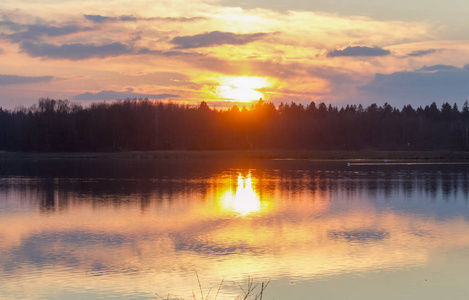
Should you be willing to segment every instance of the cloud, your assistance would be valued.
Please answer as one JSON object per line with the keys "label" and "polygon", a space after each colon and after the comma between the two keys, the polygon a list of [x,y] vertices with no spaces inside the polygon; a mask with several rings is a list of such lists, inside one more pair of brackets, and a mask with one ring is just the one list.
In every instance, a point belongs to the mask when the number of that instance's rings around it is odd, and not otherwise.
{"label": "cloud", "polygon": [[8,75],[4,75],[0,74],[0,86],[12,85],[17,84],[28,84],[44,82],[49,82],[53,80],[55,78],[52,76],[28,76]]}
{"label": "cloud", "polygon": [[173,51],[168,51],[154,50],[146,48],[142,48],[136,51],[135,50],[135,54],[141,54],[143,55],[148,54],[157,55],[169,57],[176,56],[201,56],[198,54],[189,52]]}
{"label": "cloud", "polygon": [[426,50],[418,50],[414,51],[407,55],[410,57],[419,57],[424,56],[426,55],[435,53],[437,51],[434,49],[430,49]]}
{"label": "cloud", "polygon": [[134,86],[142,85],[161,86],[181,86],[194,85],[194,82],[191,81],[189,76],[185,74],[173,72],[152,72],[154,73],[143,74],[134,74],[120,75],[118,80],[122,82],[126,82],[127,85]]}
{"label": "cloud", "polygon": [[188,56],[195,55],[197,54],[177,51],[168,51],[154,50],[146,48],[134,48],[133,46],[118,42],[106,44],[88,44],[78,43],[58,45],[43,43],[35,43],[28,41],[20,42],[20,49],[32,57],[39,57],[51,59],[84,60],[86,59],[99,58],[115,57],[123,55],[156,55],[169,57],[176,56]]}
{"label": "cloud", "polygon": [[329,57],[350,57],[371,56],[383,56],[390,55],[390,51],[388,50],[377,47],[357,46],[350,46],[340,50],[338,49],[330,51],[327,55]]}
{"label": "cloud", "polygon": [[[18,31],[24,28],[24,25],[17,23],[7,19],[8,20],[2,19],[4,20],[0,20],[0,25],[1,27],[5,27],[9,28],[9,29],[14,31]],[[5,16],[1,16],[4,18],[5,18]]]}
{"label": "cloud", "polygon": [[[209,102],[212,93],[198,88],[209,80],[216,81],[219,75],[246,75],[271,77],[276,83],[271,89],[273,94],[285,97],[292,95],[282,93],[287,88],[292,91],[330,96],[343,95],[346,87],[355,90],[356,86],[365,84],[372,73],[388,70],[400,70],[401,65],[387,66],[394,61],[386,61],[381,65],[361,61],[343,66],[335,59],[324,59],[327,51],[349,46],[378,46],[387,49],[398,49],[398,45],[405,45],[400,51],[404,56],[416,49],[444,48],[438,43],[407,46],[410,41],[423,41],[433,33],[431,24],[420,22],[382,21],[367,17],[354,17],[332,14],[303,11],[291,11],[280,13],[270,10],[244,10],[237,7],[221,7],[218,0],[191,2],[180,0],[164,1],[156,4],[150,1],[138,2],[128,6],[115,2],[98,5],[73,4],[69,1],[57,2],[52,12],[49,6],[36,2],[23,5],[16,10],[0,12],[0,32],[10,35],[16,33],[17,44],[2,46],[12,58],[17,57],[11,52],[22,51],[22,60],[7,62],[7,66],[23,69],[20,74],[27,74],[31,64],[38,61],[55,76],[70,78],[70,70],[80,68],[76,73],[84,78],[70,79],[56,86],[48,95],[61,92],[69,98],[78,93],[119,90],[118,86],[138,86],[145,91],[153,91],[150,87],[165,83],[165,90],[154,89],[159,93],[180,94],[184,99],[196,101],[205,93]],[[187,73],[191,81],[181,79],[174,84],[168,80],[140,83],[123,78],[122,74],[133,74],[163,71]],[[95,80],[102,77],[102,72],[108,72],[103,86],[97,88]],[[226,56],[223,46],[239,48],[233,55]],[[115,59],[123,56],[118,65],[105,65],[107,60]],[[71,95],[70,92],[78,85],[86,87]],[[172,90],[176,84],[185,85],[181,91]],[[40,39],[34,41],[32,32],[39,32]],[[342,70],[317,70],[321,67],[333,69],[337,67]],[[30,90],[28,96],[44,92]],[[77,13],[72,14],[60,13],[71,9]],[[96,63],[103,65],[99,70],[92,67]],[[241,20],[237,26],[233,27],[233,20]],[[96,29],[81,33],[79,29],[85,30],[91,28]],[[92,63],[82,60],[93,59]],[[400,64],[408,62],[401,59]],[[207,18],[189,18],[200,16]],[[396,45],[391,48],[384,45]],[[28,24],[36,27],[27,28]]]}
{"label": "cloud", "polygon": [[177,22],[193,22],[207,19],[204,17],[142,17],[131,15],[123,15],[115,17],[111,17],[100,15],[91,15],[85,14],[84,16],[86,19],[95,23],[118,22],[125,22],[148,21],[154,21]]}
{"label": "cloud", "polygon": [[229,44],[230,45],[244,45],[258,40],[267,35],[267,33],[240,34],[228,32],[213,31],[206,33],[190,36],[181,36],[173,38],[171,41],[172,44],[176,45],[175,49],[186,49],[206,47],[217,45]]}
{"label": "cloud", "polygon": [[92,44],[85,44],[77,43],[71,44],[57,45],[42,43],[23,42],[19,45],[22,51],[33,57],[39,57],[55,59],[84,60],[82,59],[114,57],[122,55],[135,53],[133,47],[120,43],[113,43],[100,45]]}
{"label": "cloud", "polygon": [[101,91],[97,93],[86,92],[86,93],[79,94],[73,97],[74,100],[95,100],[101,101],[108,100],[131,99],[138,98],[159,99],[176,98],[180,97],[178,95],[168,94],[149,94],[133,93],[133,89],[129,88],[126,92],[110,91],[111,90],[105,91]]}
{"label": "cloud", "polygon": [[6,34],[2,34],[3,37],[13,42],[18,43],[27,40],[36,41],[40,39],[41,37],[46,36],[52,37],[63,36],[76,33],[90,31],[96,29],[92,27],[83,27],[76,25],[54,26],[49,25],[40,23],[36,24],[22,24],[14,22],[7,20],[8,21],[2,20],[4,21],[0,21],[0,26],[7,27],[15,33]]}
{"label": "cloud", "polygon": [[462,68],[458,68],[453,66],[438,65],[423,68],[419,70],[411,72],[398,72],[390,74],[376,74],[372,82],[359,88],[370,96],[375,99],[384,99],[387,101],[393,101],[403,104],[408,104],[414,101],[420,102],[422,105],[433,101],[437,102],[446,101],[463,101],[469,97],[469,64]]}
{"label": "cloud", "polygon": [[102,23],[110,21],[115,21],[117,18],[108,17],[100,15],[89,15],[85,14],[84,16],[86,19],[96,23]]}
{"label": "cloud", "polygon": [[438,64],[438,65],[429,66],[425,66],[420,69],[419,71],[425,72],[444,71],[456,71],[460,68],[454,67],[456,66]]}
{"label": "cloud", "polygon": [[76,33],[94,30],[94,28],[88,27],[82,27],[74,25],[59,27],[43,25],[26,25],[26,30],[14,33],[6,36],[9,40],[15,42],[20,42],[26,40],[39,40],[43,36],[55,37],[58,36],[63,36]]}

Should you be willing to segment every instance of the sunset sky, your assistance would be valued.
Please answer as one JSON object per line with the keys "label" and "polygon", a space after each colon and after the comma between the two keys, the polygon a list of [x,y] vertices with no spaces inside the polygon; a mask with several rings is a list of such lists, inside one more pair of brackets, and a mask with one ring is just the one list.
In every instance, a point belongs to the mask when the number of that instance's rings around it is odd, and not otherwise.
{"label": "sunset sky", "polygon": [[263,0],[240,1],[234,0],[163,0],[141,1],[111,0],[101,1],[57,0],[2,0],[0,6],[0,106],[9,109],[22,105],[31,106],[41,97],[68,99],[85,105],[94,101],[145,97],[191,104],[207,101],[211,107],[229,107],[233,105],[248,105],[261,97],[276,104],[293,101],[306,104],[311,101],[331,103],[335,105],[382,103],[387,102],[400,108],[407,103],[416,107],[434,102],[456,102],[460,107],[469,96],[469,2],[432,0],[421,1],[323,0],[318,1],[300,0],[283,1]]}

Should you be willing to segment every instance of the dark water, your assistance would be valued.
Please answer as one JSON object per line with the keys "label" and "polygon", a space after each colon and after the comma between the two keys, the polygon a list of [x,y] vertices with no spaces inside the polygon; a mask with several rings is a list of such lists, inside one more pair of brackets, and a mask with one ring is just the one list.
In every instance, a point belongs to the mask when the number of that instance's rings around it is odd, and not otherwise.
{"label": "dark water", "polygon": [[0,180],[0,299],[155,299],[155,292],[164,295],[171,293],[191,300],[194,289],[200,299],[197,271],[205,294],[212,287],[210,299],[214,298],[218,285],[225,279],[217,299],[234,299],[241,291],[237,283],[270,281],[263,299],[469,299],[469,164],[400,164],[356,163],[347,168],[346,162],[326,162],[253,160],[249,161],[209,160],[91,160],[3,162]]}

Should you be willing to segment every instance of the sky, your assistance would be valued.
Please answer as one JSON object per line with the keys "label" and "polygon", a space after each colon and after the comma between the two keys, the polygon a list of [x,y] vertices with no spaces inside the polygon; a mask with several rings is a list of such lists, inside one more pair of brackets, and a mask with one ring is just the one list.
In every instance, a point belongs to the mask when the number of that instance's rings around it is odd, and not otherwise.
{"label": "sky", "polygon": [[235,0],[118,0],[96,1],[64,0],[1,0],[0,8],[0,107],[8,109],[35,104],[42,97],[65,99],[86,105],[94,102],[130,98],[147,98],[193,105],[206,101],[211,107],[224,108],[243,105],[249,106],[260,98],[278,104],[291,101],[307,104],[312,101],[342,106],[349,104],[389,103],[399,108],[408,104],[415,107],[444,102],[456,103],[461,107],[469,97],[469,30],[469,1],[417,0],[413,1],[331,0],[292,0],[288,1],[262,0],[241,1]]}

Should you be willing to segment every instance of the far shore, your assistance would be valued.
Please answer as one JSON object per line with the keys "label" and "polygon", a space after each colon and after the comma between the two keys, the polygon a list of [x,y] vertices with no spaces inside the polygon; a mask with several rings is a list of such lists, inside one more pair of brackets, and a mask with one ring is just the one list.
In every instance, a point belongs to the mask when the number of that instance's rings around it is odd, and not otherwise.
{"label": "far shore", "polygon": [[134,151],[112,152],[0,152],[0,160],[53,160],[98,159],[269,159],[288,160],[290,159],[299,160],[328,161],[341,160],[432,160],[457,161],[469,161],[469,152],[441,151],[375,151],[371,150],[353,151],[346,151],[342,150],[338,151],[282,150],[238,150],[186,151],[172,150],[170,151]]}

